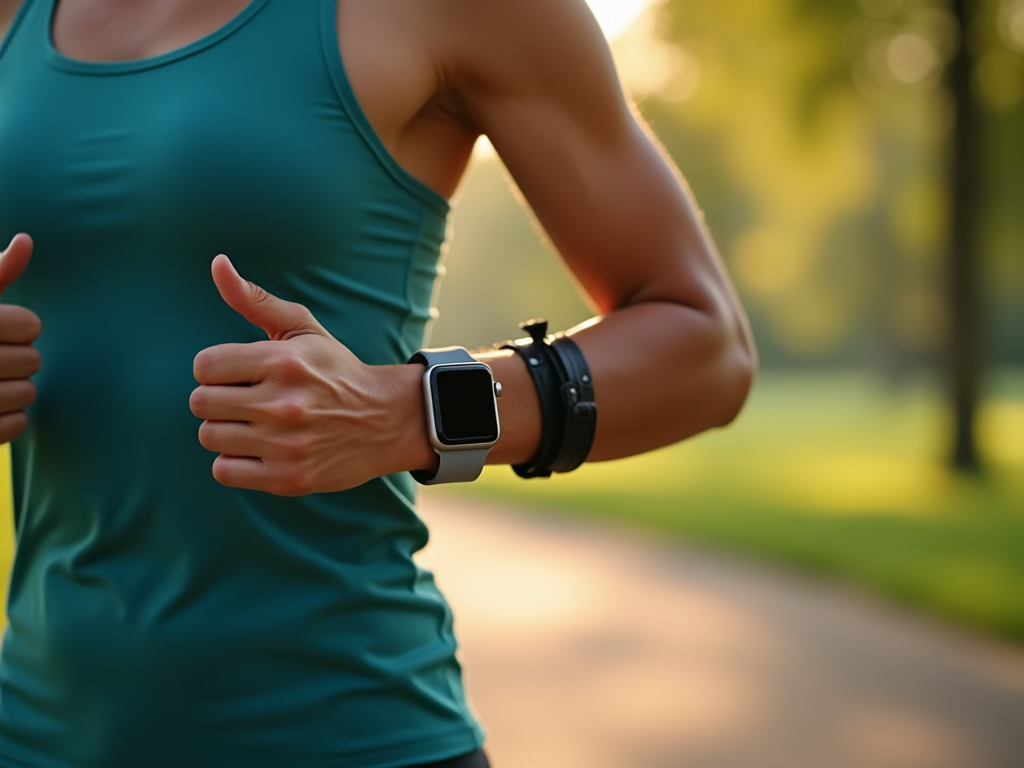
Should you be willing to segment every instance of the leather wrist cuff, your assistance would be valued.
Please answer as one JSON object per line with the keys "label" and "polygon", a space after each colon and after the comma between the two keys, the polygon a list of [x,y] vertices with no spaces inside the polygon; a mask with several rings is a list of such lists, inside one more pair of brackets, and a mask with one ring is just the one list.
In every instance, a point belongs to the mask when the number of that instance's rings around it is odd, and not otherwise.
{"label": "leather wrist cuff", "polygon": [[597,406],[594,400],[594,389],[586,359],[576,343],[564,334],[557,334],[550,344],[562,367],[563,374],[559,390],[559,396],[563,414],[564,424],[561,448],[552,466],[553,472],[566,473],[578,468],[586,459],[592,447],[596,430]]}
{"label": "leather wrist cuff", "polygon": [[515,473],[523,478],[549,477],[552,472],[564,473],[574,470],[585,461],[591,449],[596,429],[597,410],[592,379],[583,353],[575,343],[563,334],[547,338],[547,320],[539,319],[520,324],[532,337],[504,344],[499,348],[513,350],[524,359],[538,392],[542,421],[541,444],[536,454],[527,462],[512,467]]}
{"label": "leather wrist cuff", "polygon": [[563,426],[559,396],[560,378],[552,352],[544,342],[548,323],[543,320],[533,320],[519,326],[531,334],[531,339],[521,339],[500,345],[500,349],[511,349],[522,357],[537,389],[540,405],[542,428],[541,440],[538,452],[528,461],[511,467],[518,476],[525,478],[549,477],[561,443]]}

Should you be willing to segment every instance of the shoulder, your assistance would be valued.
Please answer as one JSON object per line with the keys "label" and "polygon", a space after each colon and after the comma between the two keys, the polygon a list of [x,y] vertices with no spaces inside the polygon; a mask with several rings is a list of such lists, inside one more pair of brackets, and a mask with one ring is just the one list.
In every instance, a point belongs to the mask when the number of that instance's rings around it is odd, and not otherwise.
{"label": "shoulder", "polygon": [[484,32],[497,28],[514,35],[542,36],[547,33],[563,33],[589,26],[599,35],[598,27],[585,0],[425,0],[426,5],[432,5],[436,11],[454,15],[461,23]]}
{"label": "shoulder", "polygon": [[345,19],[350,20],[349,55],[373,61],[366,69],[375,72],[401,72],[396,80],[404,90],[433,93],[458,92],[470,108],[473,101],[520,97],[554,99],[571,109],[575,105],[622,102],[617,74],[605,39],[585,0],[340,0],[339,32],[344,33]]}
{"label": "shoulder", "polygon": [[[610,57],[600,28],[584,0],[426,0],[422,7],[429,8],[437,26],[435,30],[436,39],[473,77],[496,81],[499,85],[541,74],[550,77],[561,71],[571,70],[574,59],[579,56],[592,65],[595,58],[602,59],[610,66]],[[551,64],[557,64],[556,71],[552,71]]]}
{"label": "shoulder", "polygon": [[491,128],[478,110],[517,101],[520,105],[555,106],[564,116],[612,128],[626,126],[628,109],[607,41],[585,0],[422,0],[421,12],[429,9],[432,18],[428,25],[432,59],[439,62],[453,88],[461,94],[471,115],[482,129]]}
{"label": "shoulder", "polygon": [[[440,64],[450,63],[460,66],[466,75],[485,78],[489,73],[500,79],[509,73],[509,65],[524,73],[545,71],[553,57],[564,63],[570,62],[574,53],[589,59],[602,58],[609,67],[612,61],[603,34],[585,0],[339,0],[339,30],[349,18],[360,28],[363,37],[410,47],[416,52],[427,53]],[[401,54],[407,49],[403,48],[391,53]]]}

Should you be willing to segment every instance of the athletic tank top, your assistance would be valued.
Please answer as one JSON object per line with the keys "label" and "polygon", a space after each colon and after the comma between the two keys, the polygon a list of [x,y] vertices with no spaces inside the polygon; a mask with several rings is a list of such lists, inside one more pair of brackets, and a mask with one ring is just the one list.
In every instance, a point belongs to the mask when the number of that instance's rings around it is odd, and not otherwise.
{"label": "athletic tank top", "polygon": [[223,29],[177,51],[141,61],[90,64],[65,58],[51,45],[50,24],[56,0],[26,0],[0,52],[0,241],[26,230],[37,242],[31,264],[2,299],[39,313],[42,364],[28,430],[13,444],[17,544],[0,665],[0,764],[8,768],[381,768],[439,759],[475,750],[483,738],[465,702],[449,610],[432,579],[411,560],[428,536],[414,509],[414,485],[407,474],[380,478],[349,491],[287,498],[219,486],[210,475],[214,455],[201,448],[189,402],[195,353],[215,344],[266,339],[221,300],[209,275],[212,257],[225,251],[243,275],[284,299],[303,303],[332,334],[369,365],[403,363],[422,343],[449,206],[398,166],[376,138],[350,90],[337,48],[335,0],[255,0]]}

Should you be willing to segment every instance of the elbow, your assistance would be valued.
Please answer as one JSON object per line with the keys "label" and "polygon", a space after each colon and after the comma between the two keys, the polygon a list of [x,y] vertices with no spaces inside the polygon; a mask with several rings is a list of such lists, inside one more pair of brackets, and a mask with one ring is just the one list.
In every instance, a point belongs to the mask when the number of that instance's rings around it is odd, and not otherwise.
{"label": "elbow", "polygon": [[722,356],[720,379],[722,397],[721,402],[722,409],[716,427],[723,428],[733,423],[743,410],[755,383],[759,367],[756,349],[748,334],[744,333],[726,343]]}
{"label": "elbow", "polygon": [[706,358],[708,376],[705,380],[708,402],[712,407],[709,417],[708,428],[723,428],[733,423],[741,414],[755,383],[759,365],[757,351],[746,320],[740,310],[710,314],[708,328],[712,330],[708,338],[709,343],[705,348],[709,354]]}

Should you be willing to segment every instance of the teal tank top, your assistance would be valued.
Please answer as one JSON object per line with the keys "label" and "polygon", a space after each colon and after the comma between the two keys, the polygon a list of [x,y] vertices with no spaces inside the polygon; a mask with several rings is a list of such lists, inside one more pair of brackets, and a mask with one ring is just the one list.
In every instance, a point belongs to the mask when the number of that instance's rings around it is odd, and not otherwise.
{"label": "teal tank top", "polygon": [[448,213],[446,201],[399,168],[373,133],[348,84],[337,46],[335,0],[255,0],[226,27],[178,51],[133,62],[89,63],[67,59],[52,46],[50,24],[56,0],[26,0],[0,52],[0,241],[26,230],[37,242],[32,262],[2,299],[34,310],[42,319],[41,366],[28,430],[12,445],[17,543],[0,664],[0,764],[8,768],[383,768],[440,759],[476,750],[483,737],[465,702],[450,613],[431,576],[411,560],[428,535],[414,508],[414,485],[407,474],[379,478],[349,491],[288,498],[222,487],[211,477],[212,454],[201,448],[189,403],[194,355],[208,346],[266,338],[221,301],[209,274],[214,255],[227,252],[242,274],[280,297],[304,304],[332,334],[369,365],[402,363],[422,344]]}

